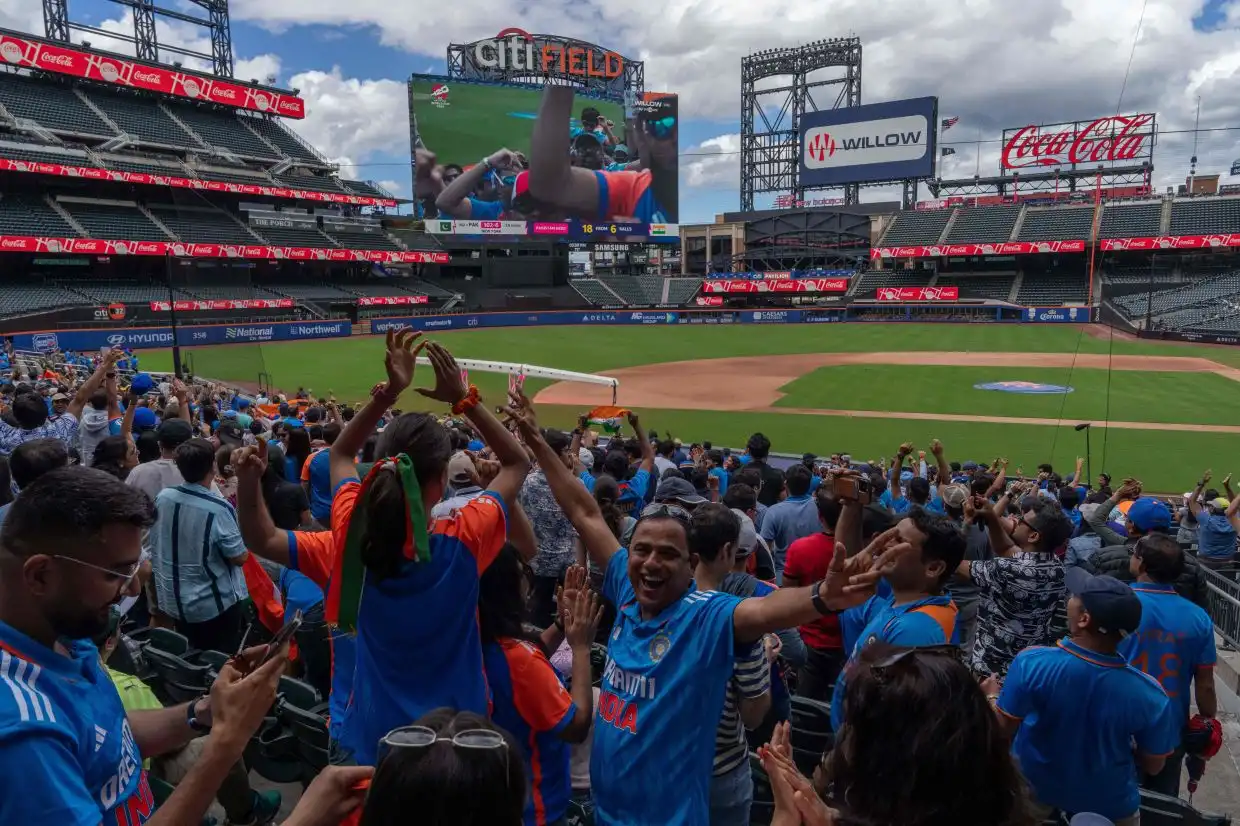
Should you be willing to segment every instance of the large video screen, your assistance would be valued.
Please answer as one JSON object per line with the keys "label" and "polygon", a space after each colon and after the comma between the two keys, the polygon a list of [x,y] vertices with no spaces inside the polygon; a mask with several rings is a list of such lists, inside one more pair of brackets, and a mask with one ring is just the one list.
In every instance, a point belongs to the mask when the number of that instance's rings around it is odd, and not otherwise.
{"label": "large video screen", "polygon": [[649,92],[638,95],[627,105],[589,97],[568,87],[544,87],[464,81],[438,76],[414,75],[409,84],[410,112],[422,157],[415,169],[417,195],[428,217],[459,220],[656,224],[676,224],[679,210],[678,100],[675,95]]}

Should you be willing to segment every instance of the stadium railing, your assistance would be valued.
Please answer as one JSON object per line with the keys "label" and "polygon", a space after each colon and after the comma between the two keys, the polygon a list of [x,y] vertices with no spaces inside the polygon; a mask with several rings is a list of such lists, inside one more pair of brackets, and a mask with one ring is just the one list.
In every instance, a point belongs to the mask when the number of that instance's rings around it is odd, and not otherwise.
{"label": "stadium railing", "polygon": [[1208,596],[1207,611],[1215,626],[1215,630],[1231,649],[1240,651],[1240,584],[1236,579],[1240,566],[1234,565],[1222,571],[1216,571],[1202,566],[1206,577]]}

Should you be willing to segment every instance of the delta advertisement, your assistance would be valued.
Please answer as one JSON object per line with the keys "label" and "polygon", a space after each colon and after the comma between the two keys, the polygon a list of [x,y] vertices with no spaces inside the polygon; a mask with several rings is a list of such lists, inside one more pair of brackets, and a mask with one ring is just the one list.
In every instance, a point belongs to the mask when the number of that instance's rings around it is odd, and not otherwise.
{"label": "delta advertisement", "polygon": [[305,118],[305,100],[292,93],[188,71],[178,67],[163,66],[90,51],[0,29],[0,60],[9,65],[51,72],[113,85],[161,93],[188,99],[213,103],[296,119]]}
{"label": "delta advertisement", "polygon": [[[418,193],[427,218],[512,221],[537,219],[554,223],[576,220],[588,223],[677,224],[679,204],[678,97],[672,93],[638,92],[627,105],[581,94],[550,97],[545,107],[543,87],[524,84],[472,81],[433,75],[413,75],[408,84],[409,104],[416,146],[435,156],[414,170]],[[573,191],[535,202],[528,188],[539,189],[539,179],[564,180]],[[554,148],[542,153],[544,169],[531,163],[535,129]],[[595,177],[568,174],[571,167],[601,173],[606,185],[601,194]],[[471,187],[453,189],[451,184],[464,174],[471,175]],[[480,174],[472,168],[486,159],[499,160]],[[600,205],[583,213],[572,206],[584,202]],[[444,192],[453,200],[445,204]]]}
{"label": "delta advertisement", "polygon": [[800,185],[812,187],[930,177],[934,175],[937,155],[936,140],[938,100],[935,96],[804,113],[800,120]]}
{"label": "delta advertisement", "polygon": [[[176,328],[176,343],[182,346],[252,343],[342,337],[352,335],[352,325],[349,321],[334,320],[319,322],[289,322],[256,324],[188,326]],[[173,327],[161,327],[64,330],[13,334],[12,339],[14,348],[41,352],[62,351],[96,351],[105,346],[130,349],[170,348],[174,343]]]}

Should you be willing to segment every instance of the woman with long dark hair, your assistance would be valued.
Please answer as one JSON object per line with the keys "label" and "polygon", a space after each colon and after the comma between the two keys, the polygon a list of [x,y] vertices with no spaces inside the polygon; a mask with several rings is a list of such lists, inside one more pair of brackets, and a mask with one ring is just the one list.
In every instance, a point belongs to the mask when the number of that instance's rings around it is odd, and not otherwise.
{"label": "woman with long dark hair", "polygon": [[[341,743],[363,765],[376,758],[376,744],[385,733],[442,706],[486,715],[488,705],[477,619],[479,577],[494,561],[506,541],[509,503],[513,503],[529,468],[527,452],[483,404],[476,387],[466,387],[454,358],[438,344],[416,344],[421,335],[407,329],[388,332],[385,361],[387,381],[373,388],[371,401],[354,415],[330,449],[330,472],[333,491],[332,532],[338,549],[327,602],[327,618],[345,632],[358,631],[351,709],[340,730]],[[454,415],[467,418],[496,455],[501,468],[485,492],[445,518],[433,520],[431,511],[444,495],[451,444],[446,428],[432,414],[406,413],[386,425],[377,444],[376,462],[362,481],[357,478],[356,458],[378,423],[412,382],[417,357],[424,349],[435,370],[435,388],[417,390],[423,396],[450,406]]]}
{"label": "woman with long dark hair", "polygon": [[[876,643],[866,647],[847,673],[844,719],[831,752],[827,754],[812,786],[794,767],[788,745],[788,723],[780,724],[772,743],[760,752],[776,797],[776,813],[771,826],[834,824],[840,826],[1034,826],[1027,787],[1015,764],[991,704],[953,646],[902,648]],[[830,811],[815,791],[824,791]]]}
{"label": "woman with long dark hair", "polygon": [[96,444],[92,459],[92,467],[110,474],[123,481],[127,478],[131,470],[139,464],[139,459],[137,447],[132,439],[127,436],[118,435],[106,437]]}
{"label": "woman with long dark hair", "polygon": [[290,427],[287,431],[287,437],[284,443],[285,461],[284,477],[286,481],[296,484],[300,483],[302,469],[312,452],[310,437],[305,427]]}
{"label": "woman with long dark hair", "polygon": [[[590,651],[601,613],[598,598],[585,588],[585,570],[575,567],[569,569],[561,599],[559,619],[540,637],[526,630],[525,619],[527,601],[532,588],[532,573],[512,543],[507,543],[480,579],[478,617],[487,682],[492,692],[492,718],[521,744],[522,757],[533,787],[525,808],[525,826],[563,825],[571,795],[569,744],[580,743],[589,735],[593,709]],[[567,694],[545,652],[554,649],[566,637],[572,651],[571,697]]]}
{"label": "woman with long dark hair", "polygon": [[265,502],[274,523],[282,530],[297,530],[309,525],[312,520],[309,509],[308,497],[301,486],[285,479],[283,474],[286,461],[285,455],[280,445],[272,443],[268,448],[268,464],[262,478],[262,485]]}
{"label": "woman with long dark hair", "polygon": [[478,714],[441,707],[420,717],[414,725],[395,729],[384,736],[378,747],[378,760],[359,826],[521,826],[527,783],[523,760],[513,737]]}

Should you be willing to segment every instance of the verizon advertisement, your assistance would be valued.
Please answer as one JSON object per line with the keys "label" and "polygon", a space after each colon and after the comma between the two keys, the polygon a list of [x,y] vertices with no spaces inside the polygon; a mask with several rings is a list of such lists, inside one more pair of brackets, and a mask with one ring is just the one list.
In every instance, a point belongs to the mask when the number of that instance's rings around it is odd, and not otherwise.
{"label": "verizon advertisement", "polygon": [[179,258],[219,258],[265,260],[369,262],[378,263],[449,263],[450,257],[447,252],[328,249],[208,244],[191,244],[176,242],[130,241],[112,241],[97,239],[14,236],[0,236],[0,252],[13,253],[38,253],[119,256],[158,256],[169,255]]}
{"label": "verizon advertisement", "polygon": [[293,94],[260,88],[230,80],[93,52],[7,31],[0,31],[0,60],[7,64],[53,72],[79,78],[218,104],[296,119],[305,118],[305,101]]}
{"label": "verizon advertisement", "polygon": [[875,296],[876,300],[886,302],[937,301],[953,301],[959,299],[959,288],[951,286],[943,287],[886,287],[878,288]]}
{"label": "verizon advertisement", "polygon": [[1041,253],[1079,253],[1085,251],[1086,241],[1067,240],[1063,241],[1022,242],[1009,242],[986,244],[965,244],[871,248],[871,259],[890,258],[955,257],[1032,254]]}
{"label": "verizon advertisement", "polygon": [[1090,171],[1098,167],[1133,166],[1152,159],[1156,133],[1156,116],[1152,113],[1097,118],[1093,120],[1043,125],[1032,125],[1004,130],[1001,157],[1001,175],[1023,170],[1043,172],[1057,168],[1073,168],[1085,165]]}
{"label": "verizon advertisement", "polygon": [[813,279],[755,280],[736,279],[704,281],[704,293],[726,293],[730,294],[749,293],[763,294],[776,293],[789,293],[846,292],[849,285],[849,278],[819,278]]}
{"label": "verizon advertisement", "polygon": [[167,312],[171,309],[181,312],[216,310],[261,309],[292,309],[296,303],[291,299],[244,299],[242,300],[178,300],[173,302],[159,301],[150,302],[150,310],[157,312]]}
{"label": "verizon advertisement", "polygon": [[807,113],[801,116],[801,149],[800,182],[806,186],[827,186],[934,176],[936,156],[937,98],[927,97]]}
{"label": "verizon advertisement", "polygon": [[425,295],[397,295],[399,296],[362,297],[357,300],[357,304],[361,307],[376,306],[390,306],[421,305],[429,303],[429,297]]}
{"label": "verizon advertisement", "polygon": [[93,180],[110,181],[212,191],[234,194],[288,198],[365,206],[396,207],[398,201],[373,197],[224,182],[189,178],[120,171],[0,158],[0,171],[6,171],[52,175]]}

